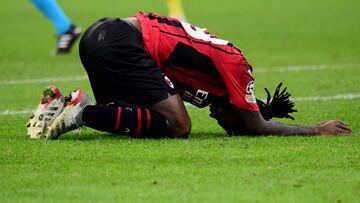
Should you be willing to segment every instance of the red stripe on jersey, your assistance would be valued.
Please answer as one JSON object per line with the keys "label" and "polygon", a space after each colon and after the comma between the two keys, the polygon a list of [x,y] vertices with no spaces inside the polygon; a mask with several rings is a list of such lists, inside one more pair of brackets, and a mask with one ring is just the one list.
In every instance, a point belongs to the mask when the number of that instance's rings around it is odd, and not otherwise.
{"label": "red stripe on jersey", "polygon": [[149,131],[150,127],[151,118],[150,111],[146,108],[145,108],[147,119],[147,133]]}
{"label": "red stripe on jersey", "polygon": [[[230,103],[245,110],[258,111],[258,107],[252,95],[247,92],[248,85],[252,83],[254,79],[251,73],[251,69],[241,51],[228,41],[216,38],[206,30],[186,23],[180,22],[179,20],[156,14],[138,13],[136,16],[141,28],[145,51],[151,56],[154,61],[160,68],[171,80],[186,84],[192,88],[206,91],[216,96],[222,96],[229,95]],[[203,67],[197,66],[183,66],[187,64],[179,62],[166,64],[173,55],[176,48],[180,43],[190,47],[198,53],[207,56],[206,58],[210,59],[214,67],[212,67],[207,64]],[[200,55],[195,55],[192,62],[197,60]],[[213,73],[219,74],[220,77],[215,78]],[[222,85],[215,84],[217,82],[221,83]],[[180,56],[184,53],[179,52]]]}
{"label": "red stripe on jersey", "polygon": [[139,108],[137,108],[137,131],[136,136],[139,137],[141,132],[141,109]]}
{"label": "red stripe on jersey", "polygon": [[117,116],[116,124],[115,129],[115,131],[118,131],[120,126],[121,118],[122,108],[120,107],[118,107]]}

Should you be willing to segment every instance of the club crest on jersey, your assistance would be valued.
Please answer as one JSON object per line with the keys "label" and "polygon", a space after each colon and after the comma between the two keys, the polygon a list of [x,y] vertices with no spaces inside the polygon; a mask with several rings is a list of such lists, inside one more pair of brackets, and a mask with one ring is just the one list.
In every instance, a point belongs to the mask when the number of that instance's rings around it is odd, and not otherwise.
{"label": "club crest on jersey", "polygon": [[250,81],[252,82],[249,82],[246,88],[247,95],[248,94],[254,94],[255,84],[254,86],[254,81]]}
{"label": "club crest on jersey", "polygon": [[246,88],[246,92],[247,94],[245,96],[245,100],[249,103],[256,103],[256,98],[254,94],[255,84],[254,86],[254,81],[252,80],[253,81],[249,82]]}
{"label": "club crest on jersey", "polygon": [[164,78],[166,82],[170,87],[174,89],[175,88],[171,80],[166,76],[164,76]]}

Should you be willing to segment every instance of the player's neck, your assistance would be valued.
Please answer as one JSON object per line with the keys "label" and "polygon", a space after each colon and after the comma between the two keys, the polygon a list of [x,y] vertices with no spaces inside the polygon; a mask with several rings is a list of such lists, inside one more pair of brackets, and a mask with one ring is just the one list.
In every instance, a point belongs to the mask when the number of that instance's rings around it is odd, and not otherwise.
{"label": "player's neck", "polygon": [[139,23],[136,17],[127,17],[129,18],[124,18],[124,20],[128,21],[130,23],[137,29],[141,32],[141,28]]}

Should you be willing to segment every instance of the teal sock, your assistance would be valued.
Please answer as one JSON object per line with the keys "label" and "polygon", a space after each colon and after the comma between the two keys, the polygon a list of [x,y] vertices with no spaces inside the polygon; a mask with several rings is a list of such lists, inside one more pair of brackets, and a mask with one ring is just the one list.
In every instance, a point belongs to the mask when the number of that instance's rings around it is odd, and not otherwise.
{"label": "teal sock", "polygon": [[64,34],[71,26],[72,24],[71,22],[57,3],[56,0],[31,0],[31,1],[35,7],[51,20],[51,21],[55,27],[58,35]]}

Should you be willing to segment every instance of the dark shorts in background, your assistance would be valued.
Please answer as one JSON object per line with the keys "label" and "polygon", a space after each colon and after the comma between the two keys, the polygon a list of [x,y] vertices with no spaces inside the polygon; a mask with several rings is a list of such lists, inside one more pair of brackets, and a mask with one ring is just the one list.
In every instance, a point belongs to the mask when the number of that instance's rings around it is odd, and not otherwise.
{"label": "dark shorts in background", "polygon": [[89,27],[81,39],[79,50],[81,60],[88,74],[97,104],[118,103],[124,102],[141,106],[149,106],[159,102],[167,98],[169,93],[174,94],[175,90],[169,86],[165,80],[165,76],[146,51],[145,52],[141,33],[133,25],[122,19],[116,18],[104,18]]}

